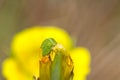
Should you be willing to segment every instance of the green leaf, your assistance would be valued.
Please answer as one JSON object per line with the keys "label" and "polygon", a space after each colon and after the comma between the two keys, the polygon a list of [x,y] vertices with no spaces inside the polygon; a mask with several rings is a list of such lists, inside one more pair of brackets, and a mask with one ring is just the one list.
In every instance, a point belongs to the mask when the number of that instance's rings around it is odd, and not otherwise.
{"label": "green leaf", "polygon": [[62,54],[58,52],[59,53],[56,53],[54,60],[51,65],[51,74],[50,72],[51,76],[51,80],[61,80],[62,76]]}

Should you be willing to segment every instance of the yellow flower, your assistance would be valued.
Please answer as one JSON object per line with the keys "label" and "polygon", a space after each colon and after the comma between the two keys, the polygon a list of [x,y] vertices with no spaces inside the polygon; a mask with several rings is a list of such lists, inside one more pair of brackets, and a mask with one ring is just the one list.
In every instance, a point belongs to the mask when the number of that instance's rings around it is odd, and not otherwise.
{"label": "yellow flower", "polygon": [[12,56],[7,59],[3,62],[3,67],[2,71],[4,76],[7,80],[32,80],[33,75],[38,76],[39,76],[39,62],[40,46],[43,40],[45,40],[47,38],[54,38],[57,42],[62,44],[70,53],[71,57],[73,60],[74,65],[74,69],[73,74],[74,72],[74,76],[73,80],[85,80],[87,75],[90,71],[90,55],[88,50],[82,47],[75,48],[73,47],[73,43],[71,39],[67,33],[63,30],[56,27],[51,26],[45,27],[36,26],[25,30],[15,35],[15,37],[13,39],[11,46]]}

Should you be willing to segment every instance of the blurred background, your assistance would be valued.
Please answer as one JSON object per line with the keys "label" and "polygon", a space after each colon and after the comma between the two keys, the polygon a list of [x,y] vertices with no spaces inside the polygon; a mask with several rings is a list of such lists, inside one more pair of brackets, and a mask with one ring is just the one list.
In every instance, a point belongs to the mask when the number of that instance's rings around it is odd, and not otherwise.
{"label": "blurred background", "polygon": [[[118,0],[0,0],[0,73],[1,71],[1,65],[3,60],[9,55],[8,53],[10,50],[10,43],[14,34],[26,28],[36,25],[42,25],[40,26],[47,25],[52,25],[57,26],[64,29],[74,38],[76,42],[76,46],[83,46],[88,48],[91,52],[92,59],[91,68],[91,72],[89,76],[88,75],[88,80],[120,80],[120,28],[120,1]],[[3,80],[1,73],[0,74],[0,80]]]}

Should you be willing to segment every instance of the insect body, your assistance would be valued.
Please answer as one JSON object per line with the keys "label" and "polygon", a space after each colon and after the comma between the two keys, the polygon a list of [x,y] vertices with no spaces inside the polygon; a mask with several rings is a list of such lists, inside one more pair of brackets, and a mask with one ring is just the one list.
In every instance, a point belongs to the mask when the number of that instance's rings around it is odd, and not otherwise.
{"label": "insect body", "polygon": [[57,43],[53,38],[49,38],[45,40],[44,40],[41,46],[42,51],[42,55],[45,56],[49,54],[52,49]]}

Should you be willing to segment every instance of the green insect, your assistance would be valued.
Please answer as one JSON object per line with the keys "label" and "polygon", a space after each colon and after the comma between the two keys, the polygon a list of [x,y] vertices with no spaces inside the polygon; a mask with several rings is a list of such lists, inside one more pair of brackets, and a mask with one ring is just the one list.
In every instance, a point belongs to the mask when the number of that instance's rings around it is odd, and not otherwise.
{"label": "green insect", "polygon": [[48,55],[54,46],[56,46],[57,42],[52,38],[47,38],[49,39],[44,40],[41,46],[42,52],[43,57],[44,56]]}
{"label": "green insect", "polygon": [[34,80],[71,80],[71,75],[74,75],[72,74],[73,70],[73,63],[71,58],[63,46],[55,41],[53,38],[47,38],[49,39],[45,39],[41,45],[41,47],[40,47],[42,51],[42,58],[40,60],[40,75],[39,75],[40,77],[38,78],[34,77]]}

